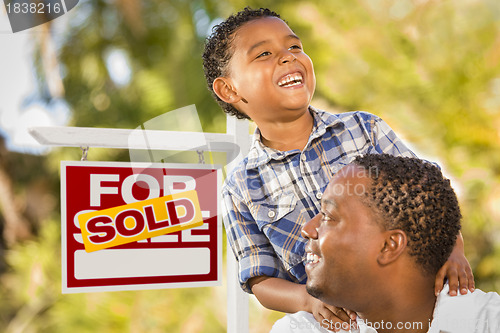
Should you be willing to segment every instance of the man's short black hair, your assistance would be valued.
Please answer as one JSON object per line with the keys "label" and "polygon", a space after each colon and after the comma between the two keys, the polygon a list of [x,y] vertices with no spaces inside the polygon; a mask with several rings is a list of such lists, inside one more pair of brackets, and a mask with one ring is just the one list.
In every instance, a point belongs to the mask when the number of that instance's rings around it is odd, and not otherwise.
{"label": "man's short black hair", "polygon": [[409,254],[415,257],[417,263],[423,267],[426,272],[435,275],[447,260],[452,251],[461,227],[460,225],[461,215],[457,197],[448,179],[444,178],[439,168],[428,162],[416,158],[398,157],[386,154],[369,154],[355,158],[354,163],[364,168],[372,181],[371,190],[367,191],[368,205],[376,210],[379,222],[385,230],[401,229],[407,234]]}
{"label": "man's short black hair", "polygon": [[224,111],[229,114],[235,116],[239,119],[250,119],[247,115],[239,111],[230,104],[223,101],[217,96],[213,90],[213,83],[216,78],[227,75],[227,66],[233,54],[231,47],[235,31],[244,24],[250,21],[264,17],[275,17],[280,18],[280,15],[266,8],[254,9],[247,7],[241,11],[229,17],[224,21],[213,28],[212,33],[206,40],[205,47],[203,54],[203,65],[208,87],[214,97]]}

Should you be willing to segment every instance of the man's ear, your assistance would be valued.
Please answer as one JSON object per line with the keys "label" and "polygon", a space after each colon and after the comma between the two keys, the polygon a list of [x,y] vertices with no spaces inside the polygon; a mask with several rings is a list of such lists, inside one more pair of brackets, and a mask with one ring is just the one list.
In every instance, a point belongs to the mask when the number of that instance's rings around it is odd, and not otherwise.
{"label": "man's ear", "polygon": [[390,264],[399,258],[406,248],[407,246],[407,238],[406,234],[401,230],[398,229],[394,230],[385,231],[385,235],[383,247],[380,251],[377,258],[377,262],[382,266]]}
{"label": "man's ear", "polygon": [[219,77],[214,80],[213,85],[213,89],[217,96],[223,101],[227,103],[232,104],[239,102],[242,98],[237,93],[228,78]]}

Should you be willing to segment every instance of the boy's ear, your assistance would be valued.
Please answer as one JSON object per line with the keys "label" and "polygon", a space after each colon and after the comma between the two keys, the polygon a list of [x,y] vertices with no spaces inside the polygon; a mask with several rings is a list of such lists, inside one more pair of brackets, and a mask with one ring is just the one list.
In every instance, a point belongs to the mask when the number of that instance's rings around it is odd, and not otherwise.
{"label": "boy's ear", "polygon": [[379,253],[377,257],[377,262],[382,266],[390,264],[398,259],[407,247],[407,237],[405,232],[401,230],[398,229],[394,230],[390,230],[385,232],[384,244]]}
{"label": "boy's ear", "polygon": [[238,102],[243,99],[237,93],[234,88],[231,84],[229,79],[223,77],[219,77],[214,80],[213,85],[213,89],[217,96],[226,103],[233,104]]}

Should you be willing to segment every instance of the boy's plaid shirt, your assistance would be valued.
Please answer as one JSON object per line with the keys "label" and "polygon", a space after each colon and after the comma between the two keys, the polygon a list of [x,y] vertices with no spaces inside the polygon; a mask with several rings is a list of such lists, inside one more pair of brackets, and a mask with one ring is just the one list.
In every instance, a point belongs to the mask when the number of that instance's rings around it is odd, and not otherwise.
{"label": "boy's plaid shirt", "polygon": [[307,277],[303,263],[306,241],[301,235],[301,226],[320,212],[320,197],[334,174],[350,162],[358,155],[373,153],[386,153],[399,156],[415,156],[398,138],[389,126],[377,116],[363,112],[355,112],[332,114],[310,107],[310,110],[314,117],[314,125],[308,142],[303,151],[295,150],[283,152],[262,145],[259,129],[255,133],[252,147],[248,155],[227,178],[222,190],[224,223],[229,241],[240,266],[239,280],[244,291],[251,292],[247,284],[248,279],[262,275],[281,278],[298,283],[305,283]]}

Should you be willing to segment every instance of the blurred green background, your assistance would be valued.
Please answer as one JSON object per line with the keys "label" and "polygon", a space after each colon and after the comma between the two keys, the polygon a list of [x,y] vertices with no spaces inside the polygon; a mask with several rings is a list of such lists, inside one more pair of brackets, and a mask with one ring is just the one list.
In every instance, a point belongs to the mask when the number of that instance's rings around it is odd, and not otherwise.
{"label": "blurred green background", "polygon": [[[312,105],[333,112],[364,110],[381,116],[418,155],[439,163],[457,191],[463,212],[463,232],[467,256],[474,270],[476,286],[486,291],[500,291],[500,3],[496,0],[356,0],[352,1],[326,0],[296,1],[135,0],[81,1],[66,17],[64,28],[56,25],[57,20],[39,27],[29,40],[35,47],[30,60],[36,78],[37,102],[48,106],[62,100],[69,109],[68,126],[133,128],[163,113],[195,103],[205,132],[225,132],[225,117],[206,89],[201,61],[204,40],[214,24],[243,7],[269,7],[280,13],[302,40],[306,51],[314,62],[318,86]],[[9,150],[6,132],[0,134],[0,199],[0,332],[224,332],[226,323],[226,287],[61,295],[59,161],[79,160],[82,152],[77,148],[59,148],[40,154]],[[250,332],[266,332],[282,314],[266,310],[251,297]],[[129,161],[128,151],[90,148],[89,160]],[[188,161],[198,161],[194,152],[183,157]]]}

